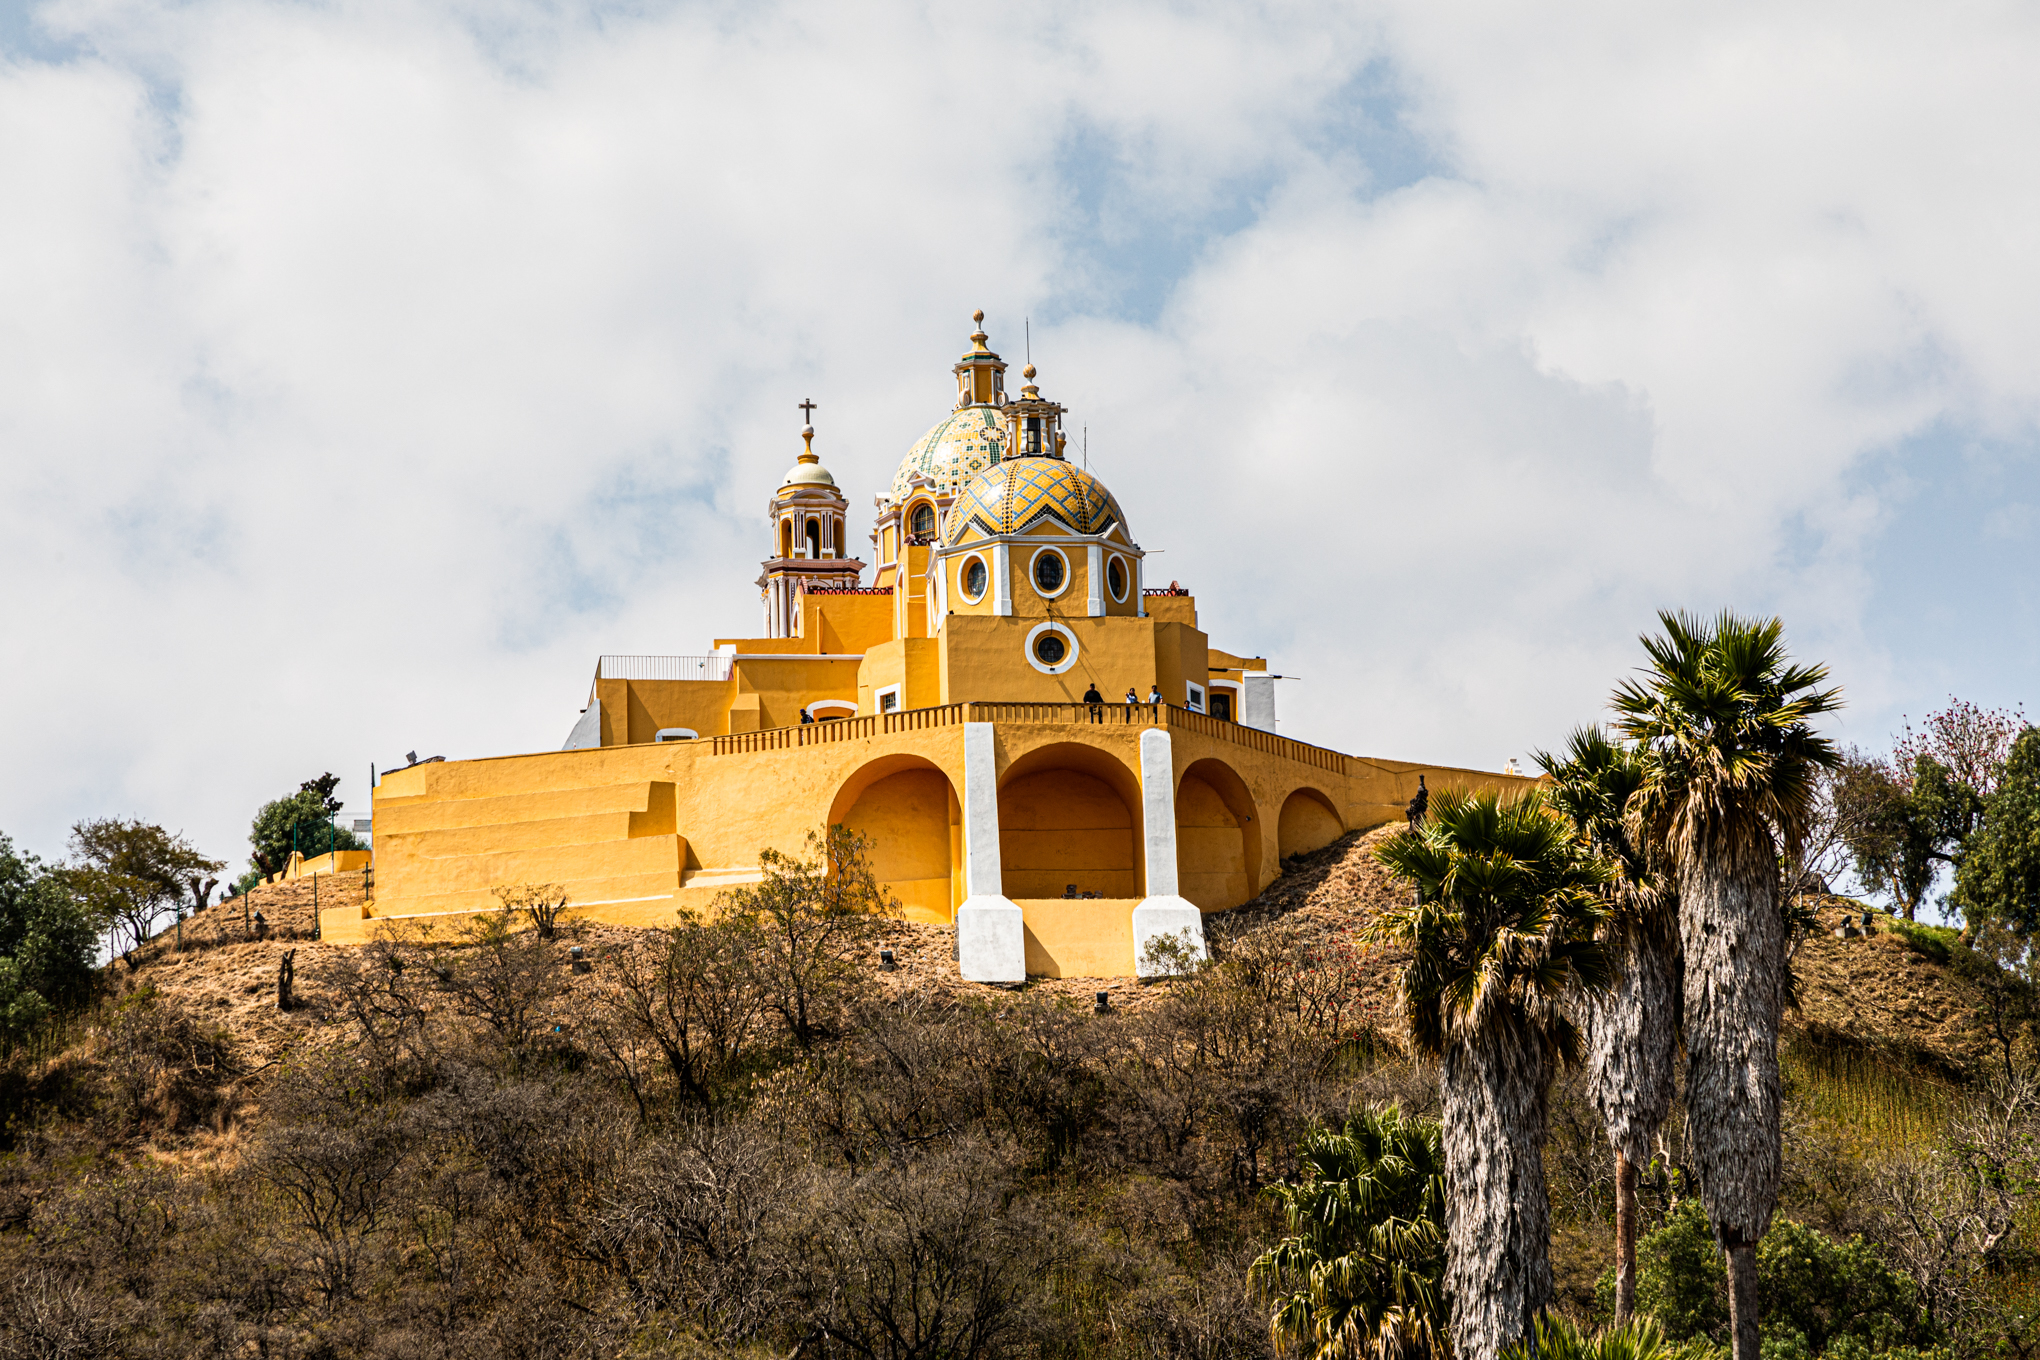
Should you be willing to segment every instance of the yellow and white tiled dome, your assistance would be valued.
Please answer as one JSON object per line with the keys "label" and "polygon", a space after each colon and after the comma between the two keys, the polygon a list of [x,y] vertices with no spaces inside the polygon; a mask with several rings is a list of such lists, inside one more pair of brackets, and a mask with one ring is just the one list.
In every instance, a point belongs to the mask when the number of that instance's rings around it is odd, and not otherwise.
{"label": "yellow and white tiled dome", "polygon": [[899,466],[889,489],[890,502],[897,505],[907,497],[913,477],[927,477],[938,496],[948,497],[975,475],[999,463],[1009,452],[1009,436],[1003,413],[995,406],[973,405],[957,410],[933,427],[915,444]]}
{"label": "yellow and white tiled dome", "polygon": [[1033,456],[1007,459],[971,478],[948,512],[943,537],[946,546],[955,546],[969,537],[1032,533],[1052,520],[1074,535],[1101,535],[1118,526],[1120,536],[1130,539],[1122,512],[1109,491],[1094,476],[1060,458]]}

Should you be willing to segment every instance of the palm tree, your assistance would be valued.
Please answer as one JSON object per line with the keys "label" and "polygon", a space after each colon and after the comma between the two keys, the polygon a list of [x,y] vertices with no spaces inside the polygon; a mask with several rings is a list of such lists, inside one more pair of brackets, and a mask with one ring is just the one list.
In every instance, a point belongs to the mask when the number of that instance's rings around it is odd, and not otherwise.
{"label": "palm tree", "polygon": [[1674,865],[1684,960],[1684,1039],[1687,1051],[1687,1141],[1711,1225],[1727,1259],[1735,1360],[1759,1360],[1756,1249],[1775,1207],[1780,1182],[1780,1083],[1775,1044],[1786,985],[1786,930],[1779,859],[1803,839],[1817,770],[1838,763],[1836,749],[1808,727],[1808,720],[1839,707],[1839,690],[1819,688],[1827,669],[1787,664],[1781,622],[1746,620],[1725,612],[1712,622],[1661,612],[1665,636],[1642,639],[1651,663],[1642,679],[1624,682],[1613,696],[1620,734],[1643,745],[1647,777],[1630,804],[1638,831]]}
{"label": "palm tree", "polygon": [[1375,853],[1386,869],[1415,887],[1415,902],[1383,912],[1369,928],[1369,936],[1405,947],[1410,955],[1397,980],[1397,999],[1413,1046],[1439,1060],[1448,1226],[1445,1281],[1454,1351],[1460,1360],[1489,1360],[1525,1333],[1550,1299],[1549,1202],[1542,1160],[1549,1084],[1558,1063],[1576,1056],[1579,1037],[1565,1010],[1572,992],[1606,982],[1602,950],[1592,936],[1602,913],[1597,894],[1611,874],[1534,791],[1506,803],[1494,792],[1439,791],[1431,798],[1428,820],[1385,841]]}
{"label": "palm tree", "polygon": [[1612,975],[1609,989],[1586,996],[1583,1009],[1587,1085],[1616,1155],[1616,1323],[1626,1322],[1634,1312],[1638,1176],[1668,1110],[1675,1087],[1681,981],[1676,892],[1659,856],[1625,824],[1625,810],[1646,779],[1645,764],[1637,748],[1612,742],[1599,726],[1576,730],[1562,757],[1538,751],[1535,758],[1553,781],[1547,796],[1586,842],[1610,861],[1618,875],[1607,891],[1609,911],[1600,931]]}
{"label": "palm tree", "polygon": [[1406,1116],[1394,1106],[1357,1116],[1341,1130],[1316,1128],[1305,1135],[1298,1150],[1302,1174],[1295,1183],[1271,1185],[1265,1193],[1281,1206],[1290,1234],[1255,1262],[1250,1276],[1264,1298],[1276,1304],[1269,1331],[1277,1348],[1297,1347],[1312,1360],[1425,1360],[1446,1356],[1439,1308],[1444,1259],[1444,1185],[1439,1126],[1435,1121]]}

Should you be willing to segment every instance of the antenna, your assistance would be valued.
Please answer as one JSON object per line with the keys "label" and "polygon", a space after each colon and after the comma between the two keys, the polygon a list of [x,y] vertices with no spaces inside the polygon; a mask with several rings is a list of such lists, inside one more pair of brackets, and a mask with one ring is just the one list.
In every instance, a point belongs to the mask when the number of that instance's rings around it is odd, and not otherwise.
{"label": "antenna", "polygon": [[1087,424],[1082,427],[1082,432],[1083,438],[1082,442],[1083,460],[1084,469],[1088,472],[1088,427]]}
{"label": "antenna", "polygon": [[1031,366],[1031,317],[1023,317],[1026,362]]}

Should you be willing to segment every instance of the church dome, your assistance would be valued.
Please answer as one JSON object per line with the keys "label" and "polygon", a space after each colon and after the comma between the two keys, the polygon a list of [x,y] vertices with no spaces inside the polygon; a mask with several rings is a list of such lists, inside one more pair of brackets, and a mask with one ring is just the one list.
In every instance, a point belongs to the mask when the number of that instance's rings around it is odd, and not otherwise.
{"label": "church dome", "polygon": [[960,486],[984,470],[1000,463],[1009,453],[1009,436],[1001,409],[987,405],[971,405],[952,412],[917,441],[897,469],[889,490],[890,501],[896,505],[906,499],[913,477],[927,477],[938,495],[953,495]]}
{"label": "church dome", "polygon": [[1046,521],[1055,521],[1076,535],[1103,535],[1117,525],[1121,536],[1130,540],[1121,510],[1112,495],[1096,477],[1060,458],[1031,456],[1008,459],[975,475],[963,489],[948,513],[943,539],[946,546],[957,546],[973,529],[981,536],[1029,533]]}
{"label": "church dome", "polygon": [[822,467],[812,448],[814,429],[811,424],[803,428],[804,449],[797,462],[782,481],[781,490],[811,486],[835,488],[836,484],[832,474]]}

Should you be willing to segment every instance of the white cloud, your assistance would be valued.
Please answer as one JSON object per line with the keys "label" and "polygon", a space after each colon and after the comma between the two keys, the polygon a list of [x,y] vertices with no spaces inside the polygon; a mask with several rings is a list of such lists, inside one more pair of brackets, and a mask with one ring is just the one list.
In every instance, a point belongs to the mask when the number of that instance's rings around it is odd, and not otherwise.
{"label": "white cloud", "polygon": [[[1940,427],[1998,441],[2008,478],[2032,478],[2035,303],[2034,21],[2017,9],[1619,8],[1045,5],[999,13],[901,4],[597,9],[207,1],[44,5],[35,20],[68,58],[0,64],[0,560],[13,616],[0,710],[0,826],[48,852],[76,816],[130,810],[174,822],[235,855],[253,804],[329,766],[358,802],[368,759],[542,748],[564,735],[596,651],[690,651],[753,626],[759,507],[794,452],[795,400],[815,397],[824,453],[859,505],[946,402],[965,315],[984,305],[1010,358],[1030,312],[1046,391],[1070,405],[1162,575],[1193,584],[1220,645],[1259,648],[1306,681],[1283,695],[1295,732],[1353,749],[1495,764],[1589,715],[1658,605],[1783,607],[1802,651],[1834,657],[1872,724],[1912,696],[1903,637],[1875,613],[1878,544],[1903,520],[1905,483],[1865,472]],[[2031,555],[2031,493],[1976,510],[1977,539]],[[1358,124],[1387,117],[1435,172],[1402,184]],[[1145,322],[1111,303],[1138,282],[1167,299]],[[1192,231],[1188,253],[1140,252]]]}

